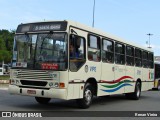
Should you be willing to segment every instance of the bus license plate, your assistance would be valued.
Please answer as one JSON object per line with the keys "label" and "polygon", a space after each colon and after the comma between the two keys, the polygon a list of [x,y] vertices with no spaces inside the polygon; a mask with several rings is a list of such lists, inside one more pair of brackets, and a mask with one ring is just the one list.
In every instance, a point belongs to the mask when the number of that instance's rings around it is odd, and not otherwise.
{"label": "bus license plate", "polygon": [[27,93],[30,94],[36,94],[36,90],[27,90]]}

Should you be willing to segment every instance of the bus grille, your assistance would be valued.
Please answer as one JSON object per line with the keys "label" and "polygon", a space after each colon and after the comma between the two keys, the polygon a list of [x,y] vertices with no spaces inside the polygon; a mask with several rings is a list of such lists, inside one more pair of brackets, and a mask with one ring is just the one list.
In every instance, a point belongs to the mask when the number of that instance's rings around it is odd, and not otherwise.
{"label": "bus grille", "polygon": [[47,84],[47,82],[43,81],[33,81],[21,80],[21,84],[23,85],[36,86],[46,86]]}
{"label": "bus grille", "polygon": [[31,70],[18,70],[16,71],[17,73],[16,78],[19,78],[21,80],[52,80],[52,77],[51,77],[49,72],[45,71]]}

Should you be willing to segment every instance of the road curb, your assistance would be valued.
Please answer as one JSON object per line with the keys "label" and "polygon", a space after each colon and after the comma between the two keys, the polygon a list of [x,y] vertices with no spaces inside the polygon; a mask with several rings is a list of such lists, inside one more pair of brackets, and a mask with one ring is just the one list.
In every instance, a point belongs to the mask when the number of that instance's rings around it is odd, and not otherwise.
{"label": "road curb", "polygon": [[9,82],[9,80],[0,80],[0,84],[8,84]]}

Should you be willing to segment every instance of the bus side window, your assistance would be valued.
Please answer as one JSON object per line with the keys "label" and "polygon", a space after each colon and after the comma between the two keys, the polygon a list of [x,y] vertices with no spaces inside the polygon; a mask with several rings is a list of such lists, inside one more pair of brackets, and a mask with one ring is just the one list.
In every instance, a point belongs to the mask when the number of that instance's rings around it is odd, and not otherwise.
{"label": "bus side window", "polygon": [[146,68],[148,68],[148,52],[144,51],[143,52],[143,60],[142,64],[143,62],[143,67]]}
{"label": "bus side window", "polygon": [[149,53],[148,58],[148,64],[149,68],[154,68],[154,61],[153,56],[154,58],[153,53]]}
{"label": "bus side window", "polygon": [[103,62],[113,63],[114,61],[114,42],[106,39],[103,39],[102,44],[102,50],[103,48],[102,53],[102,58]]}
{"label": "bus side window", "polygon": [[141,50],[136,48],[135,51],[135,66],[140,67],[142,66],[142,51]]}
{"label": "bus side window", "polygon": [[84,63],[86,59],[85,54],[86,56],[85,51],[85,39],[82,37],[75,35],[71,35],[69,43],[69,50],[70,54],[69,52],[70,58],[70,70],[73,71],[78,71],[79,68],[80,70],[80,68]]}
{"label": "bus side window", "polygon": [[123,44],[116,42],[115,45],[115,63],[118,64],[125,64],[125,46]]}
{"label": "bus side window", "polygon": [[133,66],[134,66],[134,48],[130,46],[126,46],[126,65]]}
{"label": "bus side window", "polygon": [[100,47],[100,37],[99,37],[92,35],[88,35],[88,58],[90,61],[94,61],[98,62],[101,60],[100,56],[101,58]]}

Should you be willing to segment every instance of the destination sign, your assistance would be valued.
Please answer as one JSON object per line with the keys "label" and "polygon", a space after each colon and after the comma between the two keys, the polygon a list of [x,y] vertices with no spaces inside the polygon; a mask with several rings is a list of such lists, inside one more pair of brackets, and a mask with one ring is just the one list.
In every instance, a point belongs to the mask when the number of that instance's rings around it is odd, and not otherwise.
{"label": "destination sign", "polygon": [[38,31],[49,30],[59,30],[61,28],[61,24],[52,24],[50,25],[36,25],[33,29],[34,31]]}
{"label": "destination sign", "polygon": [[66,21],[63,21],[59,22],[45,22],[37,23],[23,24],[19,25],[17,29],[16,33],[22,33],[31,32],[46,31],[65,31],[67,27],[67,22]]}

